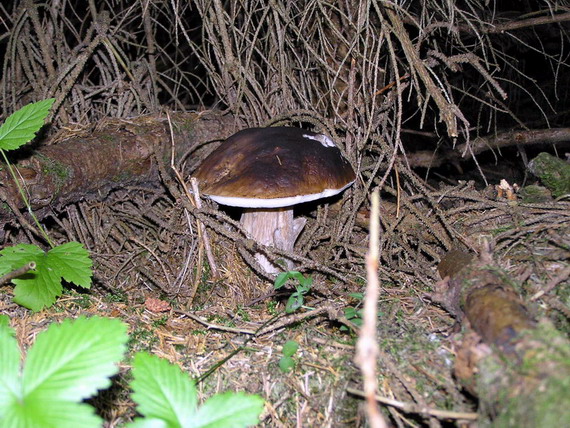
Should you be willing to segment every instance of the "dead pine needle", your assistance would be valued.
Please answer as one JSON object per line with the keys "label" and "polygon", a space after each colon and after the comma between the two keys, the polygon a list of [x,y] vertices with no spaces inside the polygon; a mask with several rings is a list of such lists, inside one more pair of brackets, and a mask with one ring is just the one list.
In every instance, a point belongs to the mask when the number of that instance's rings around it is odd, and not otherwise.
{"label": "dead pine needle", "polygon": [[366,402],[366,410],[371,428],[386,428],[387,424],[377,405],[376,396],[377,385],[376,364],[379,352],[376,336],[377,303],[379,295],[379,281],[378,276],[379,254],[379,191],[375,190],[372,195],[372,206],[370,220],[370,230],[369,249],[366,257],[367,283],[363,312],[363,323],[357,343],[355,361],[362,372]]}

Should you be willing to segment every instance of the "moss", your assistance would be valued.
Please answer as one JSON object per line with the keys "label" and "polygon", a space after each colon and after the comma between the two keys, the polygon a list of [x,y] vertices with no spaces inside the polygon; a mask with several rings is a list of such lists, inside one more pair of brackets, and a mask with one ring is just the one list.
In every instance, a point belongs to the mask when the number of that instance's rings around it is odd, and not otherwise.
{"label": "moss", "polygon": [[541,153],[529,163],[529,170],[540,179],[543,184],[550,190],[555,198],[570,193],[570,164],[558,158],[547,153]]}
{"label": "moss", "polygon": [[64,181],[68,179],[71,175],[70,169],[64,164],[58,161],[41,154],[36,155],[42,162],[42,173],[50,175],[55,175],[59,180]]}
{"label": "moss", "polygon": [[64,164],[58,161],[41,154],[37,154],[36,157],[40,160],[42,173],[47,176],[51,177],[54,181],[57,193],[70,178],[72,175],[72,170]]}
{"label": "moss", "polygon": [[127,294],[124,290],[114,290],[113,292],[106,295],[105,295],[104,299],[106,302],[113,303],[128,303],[128,299]]}
{"label": "moss", "polygon": [[548,427],[564,426],[570,418],[570,394],[570,345],[549,322],[541,322],[536,329],[524,332],[524,342],[527,350],[521,358],[499,358],[496,354],[492,354],[482,360],[479,364],[477,388],[479,397],[481,397],[481,410],[488,415],[496,415],[493,421],[486,420],[480,426],[505,427]]}
{"label": "moss", "polygon": [[166,325],[169,318],[169,316],[168,315],[164,315],[158,319],[152,321],[151,325],[156,328],[157,327],[165,326]]}
{"label": "moss", "polygon": [[536,185],[530,185],[526,186],[520,190],[519,194],[521,198],[523,203],[542,203],[547,202],[552,200],[552,195],[550,191],[546,188],[542,186]]}

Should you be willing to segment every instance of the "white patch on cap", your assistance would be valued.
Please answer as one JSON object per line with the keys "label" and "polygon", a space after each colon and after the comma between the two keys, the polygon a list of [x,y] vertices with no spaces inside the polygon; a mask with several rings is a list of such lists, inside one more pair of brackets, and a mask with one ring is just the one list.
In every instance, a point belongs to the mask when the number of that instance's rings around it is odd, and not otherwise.
{"label": "white patch on cap", "polygon": [[209,198],[222,205],[250,208],[277,208],[291,206],[301,203],[308,202],[327,197],[333,196],[340,193],[355,182],[354,180],[339,189],[326,189],[320,193],[305,195],[298,195],[289,197],[264,199],[256,198],[231,197],[225,196],[208,195]]}
{"label": "white patch on cap", "polygon": [[320,142],[323,146],[328,147],[335,147],[335,145],[333,141],[328,136],[321,134],[311,135],[307,134],[303,134],[303,137],[309,139],[315,140]]}

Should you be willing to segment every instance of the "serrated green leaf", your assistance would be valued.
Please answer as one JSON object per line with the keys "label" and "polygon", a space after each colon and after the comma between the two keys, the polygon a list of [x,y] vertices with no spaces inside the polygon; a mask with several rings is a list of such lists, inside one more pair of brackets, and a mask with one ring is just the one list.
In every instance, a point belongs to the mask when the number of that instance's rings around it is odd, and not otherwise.
{"label": "serrated green leaf", "polygon": [[45,119],[48,114],[51,107],[55,100],[54,97],[46,100],[41,101],[31,104],[25,106],[8,117],[0,128],[0,149],[7,150],[14,150],[33,139],[35,135],[43,125]]}
{"label": "serrated green leaf", "polygon": [[282,351],[283,355],[291,357],[293,355],[297,352],[299,345],[296,341],[288,340],[283,346],[283,347]]}
{"label": "serrated green leaf", "polygon": [[31,261],[36,261],[36,259],[45,254],[40,248],[35,245],[27,244],[19,244],[14,246],[5,248],[0,251],[0,275],[10,272],[23,266]]}
{"label": "serrated green leaf", "polygon": [[45,331],[39,334],[28,354],[22,377],[23,393],[27,396],[26,403],[32,403],[37,400],[52,403],[63,401],[77,401],[91,396],[98,390],[110,386],[109,377],[117,373],[118,369],[115,363],[121,359],[126,349],[127,336],[126,325],[118,320],[98,317],[87,318],[81,317],[75,320],[65,320],[59,325],[53,324]]}
{"label": "serrated green leaf", "polygon": [[162,419],[171,427],[189,427],[195,413],[197,405],[196,389],[193,382],[187,374],[183,373],[179,367],[171,364],[166,360],[157,357],[144,352],[135,354],[132,371],[134,379],[130,385],[134,392],[131,398],[138,404],[137,411],[149,419]]}
{"label": "serrated green leaf", "polygon": [[259,423],[259,416],[263,410],[264,404],[264,400],[260,397],[256,395],[248,395],[241,393],[226,392],[226,393],[216,395],[207,400],[200,408],[192,424],[187,426],[195,428],[241,428],[254,425]]}
{"label": "serrated green leaf", "polygon": [[35,312],[39,311],[54,304],[56,299],[62,292],[61,278],[50,268],[46,262],[46,256],[42,255],[36,259],[36,269],[29,272],[11,281],[15,284],[13,301]]}
{"label": "serrated green leaf", "polygon": [[48,264],[65,280],[73,283],[84,288],[90,288],[91,284],[92,270],[92,261],[88,252],[81,243],[72,241],[61,245],[52,249],[48,252]]}
{"label": "serrated green leaf", "polygon": [[16,285],[14,291],[14,301],[19,304],[36,312],[54,303],[56,298],[61,295],[62,289],[61,278],[88,289],[91,284],[92,269],[91,271],[92,262],[87,251],[79,242],[70,242],[54,248],[46,253],[36,246],[28,244],[20,244],[12,247],[8,247],[0,251],[0,275],[18,268],[32,261],[36,262],[36,269],[11,281]]}
{"label": "serrated green leaf", "polygon": [[[13,331],[6,323],[2,322],[0,328],[0,426],[5,426],[2,422],[7,409],[13,404],[18,396],[19,386],[20,351]],[[2,315],[2,320],[6,317]]]}
{"label": "serrated green leaf", "polygon": [[4,419],[0,419],[0,426],[3,428],[29,428],[46,427],[69,428],[100,428],[103,420],[95,414],[94,408],[84,403],[76,403],[72,402],[32,400],[26,399],[24,404],[11,406]]}
{"label": "serrated green leaf", "polygon": [[0,329],[6,328],[10,330],[10,325],[9,323],[10,319],[7,315],[3,314],[0,314]]}
{"label": "serrated green leaf", "polygon": [[133,422],[128,424],[128,428],[176,428],[171,425],[167,424],[164,420],[160,419],[142,418],[136,418]]}

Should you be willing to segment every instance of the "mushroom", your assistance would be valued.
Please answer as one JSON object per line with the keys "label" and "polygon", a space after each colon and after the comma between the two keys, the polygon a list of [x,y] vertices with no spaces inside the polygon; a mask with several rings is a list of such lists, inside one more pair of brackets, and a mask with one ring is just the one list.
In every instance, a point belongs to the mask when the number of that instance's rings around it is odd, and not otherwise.
{"label": "mushroom", "polygon": [[[193,175],[198,181],[202,193],[222,205],[245,208],[240,221],[250,238],[261,244],[291,251],[306,222],[304,218],[293,219],[293,205],[336,195],[354,183],[356,175],[353,169],[329,137],[293,127],[246,128],[226,140],[206,158]],[[267,273],[276,273],[280,270],[262,254],[255,254],[256,259]],[[292,268],[292,262],[287,260],[288,268]]]}

